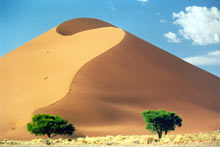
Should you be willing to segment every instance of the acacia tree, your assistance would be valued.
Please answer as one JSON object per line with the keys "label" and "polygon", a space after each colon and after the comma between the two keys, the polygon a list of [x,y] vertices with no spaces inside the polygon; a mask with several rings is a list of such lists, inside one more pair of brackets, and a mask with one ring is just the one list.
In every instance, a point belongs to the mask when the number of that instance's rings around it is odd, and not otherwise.
{"label": "acacia tree", "polygon": [[164,133],[165,131],[165,136],[168,132],[169,131],[173,131],[175,130],[175,126],[181,127],[182,125],[182,118],[179,116],[174,112],[167,112],[164,110],[157,110],[159,111],[151,110],[147,110],[143,112],[142,111],[142,115],[144,119],[144,120],[147,124],[146,125],[146,129],[151,131],[152,132],[156,132],[158,135],[159,139],[161,139],[163,131]]}
{"label": "acacia tree", "polygon": [[27,130],[33,134],[38,135],[46,135],[49,137],[47,138],[52,138],[57,135],[67,135],[71,136],[75,130],[73,124],[68,124],[67,125],[68,121],[63,119],[62,117],[54,115],[44,114],[37,114],[32,117],[32,123],[28,123],[27,126]]}

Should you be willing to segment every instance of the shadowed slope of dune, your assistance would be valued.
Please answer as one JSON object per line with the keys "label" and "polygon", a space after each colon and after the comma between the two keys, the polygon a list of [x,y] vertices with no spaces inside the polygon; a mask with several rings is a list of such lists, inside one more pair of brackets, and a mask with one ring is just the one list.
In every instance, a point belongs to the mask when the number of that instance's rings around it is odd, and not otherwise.
{"label": "shadowed slope of dune", "polygon": [[[41,36],[35,39],[37,45],[42,45],[45,38],[50,38],[50,42],[46,44],[52,49],[62,47],[64,51],[57,52],[56,56],[49,53],[53,60],[47,63],[48,66],[44,66],[33,73],[28,73],[29,79],[22,77],[28,72],[22,72],[20,78],[17,74],[13,73],[14,76],[21,80],[20,83],[16,81],[17,85],[13,87],[12,84],[4,89],[10,92],[10,88],[15,89],[23,84],[21,81],[27,81],[32,79],[34,75],[45,81],[49,81],[50,77],[54,74],[53,82],[49,85],[42,87],[43,83],[39,83],[38,87],[34,87],[34,82],[29,82],[27,87],[18,95],[20,91],[15,91],[16,98],[10,98],[4,103],[12,108],[11,102],[17,99],[21,100],[24,93],[32,93],[25,98],[32,98],[30,106],[27,108],[20,109],[19,117],[24,118],[21,114],[26,112],[43,113],[57,114],[74,123],[77,129],[76,135],[87,135],[91,136],[110,135],[115,135],[146,134],[145,125],[140,114],[144,109],[165,109],[171,111],[175,111],[183,117],[183,126],[177,129],[176,133],[181,133],[205,131],[210,131],[214,129],[220,128],[220,79],[213,75],[194,66],[189,64],[178,58],[128,33],[114,27],[105,27],[108,23],[93,19],[76,19],[64,23],[57,27],[57,34],[52,30],[53,34],[43,38]],[[36,54],[38,52],[33,49],[33,44],[26,44],[26,49],[22,47],[9,54],[12,57],[7,62],[11,61],[13,56],[19,56],[23,52],[23,58],[32,54],[37,56],[27,58],[23,63],[17,65],[23,69],[33,69],[23,65],[29,61],[32,66],[41,61],[41,67],[47,60]],[[21,139],[35,138],[25,131],[25,124],[28,118],[24,121],[20,122],[15,119],[10,119],[10,122],[16,123],[16,130],[6,130],[3,137]],[[95,29],[86,31],[76,34],[80,30],[90,29],[88,21]],[[45,89],[55,85],[60,85],[52,89],[47,94]],[[52,75],[45,76],[45,69],[50,68],[47,72],[51,72]],[[77,47],[73,47],[77,42],[77,40],[81,40]],[[14,115],[14,110],[8,111],[4,114],[10,113]],[[83,29],[76,23],[82,22]],[[10,64],[4,64],[4,71]],[[8,120],[7,127],[13,127]],[[39,92],[34,93],[32,89],[37,89]],[[24,107],[20,100],[19,107]],[[11,70],[20,69],[12,67]],[[55,40],[54,36],[60,36]],[[76,27],[78,30],[71,30]],[[40,103],[36,107],[35,103]],[[54,76],[59,74],[63,76]],[[57,91],[63,91],[58,94]],[[30,52],[26,51],[31,48]],[[42,95],[37,94],[42,92]],[[17,135],[22,133],[22,136]],[[76,35],[68,36],[72,34]]]}
{"label": "shadowed slope of dune", "polygon": [[70,87],[69,93],[61,100],[51,105],[36,111],[36,113],[48,113],[60,115],[76,124],[78,132],[82,134],[91,136],[110,135],[116,135],[121,134],[125,135],[138,134],[146,134],[145,125],[140,114],[144,109],[165,109],[171,111],[175,111],[183,117],[183,126],[174,133],[188,133],[204,131],[209,131],[220,128],[220,79],[215,76],[192,65],[128,33],[126,35],[122,42],[107,52],[91,61],[82,68],[80,70],[75,77]]}

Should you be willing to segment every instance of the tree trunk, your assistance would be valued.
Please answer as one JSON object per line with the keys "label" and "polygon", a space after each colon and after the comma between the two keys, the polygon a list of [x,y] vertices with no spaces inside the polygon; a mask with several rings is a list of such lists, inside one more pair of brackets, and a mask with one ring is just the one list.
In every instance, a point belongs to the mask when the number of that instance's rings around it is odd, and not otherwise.
{"label": "tree trunk", "polygon": [[45,141],[46,145],[50,145],[51,144],[49,140],[50,140],[51,134],[47,134],[48,137]]}
{"label": "tree trunk", "polygon": [[158,131],[158,133],[157,131],[159,139],[161,139],[162,135],[162,131]]}
{"label": "tree trunk", "polygon": [[165,131],[165,135],[167,135],[168,131]]}

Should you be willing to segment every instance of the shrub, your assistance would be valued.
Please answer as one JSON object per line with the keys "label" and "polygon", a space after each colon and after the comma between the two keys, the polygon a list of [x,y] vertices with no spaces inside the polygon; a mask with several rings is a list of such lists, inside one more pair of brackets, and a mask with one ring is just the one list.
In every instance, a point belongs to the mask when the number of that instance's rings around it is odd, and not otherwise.
{"label": "shrub", "polygon": [[159,139],[161,139],[163,131],[164,133],[165,131],[165,136],[168,132],[169,131],[174,131],[176,125],[180,127],[181,125],[182,127],[182,118],[179,116],[174,112],[167,112],[164,110],[157,110],[159,111],[151,110],[147,110],[141,113],[143,117],[145,122],[147,123],[146,128],[146,129],[151,131],[152,132],[156,132],[158,135]]}
{"label": "shrub", "polygon": [[75,130],[74,126],[72,124],[68,124],[67,125],[68,121],[63,119],[62,117],[53,115],[45,114],[37,114],[32,117],[32,123],[28,123],[27,126],[27,130],[33,134],[38,135],[46,135],[49,137],[47,138],[52,138],[57,135],[67,135],[71,136]]}

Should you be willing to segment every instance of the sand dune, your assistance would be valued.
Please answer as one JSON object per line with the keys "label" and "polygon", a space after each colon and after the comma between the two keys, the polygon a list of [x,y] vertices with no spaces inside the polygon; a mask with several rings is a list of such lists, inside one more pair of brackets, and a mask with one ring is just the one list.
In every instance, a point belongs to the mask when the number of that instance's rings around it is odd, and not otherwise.
{"label": "sand dune", "polygon": [[1,104],[0,109],[1,117],[0,132],[2,132],[0,138],[23,139],[35,138],[24,129],[26,124],[34,113],[47,113],[60,115],[76,125],[77,131],[75,135],[87,135],[91,136],[110,135],[117,135],[146,134],[145,125],[140,114],[144,109],[163,109],[175,111],[183,117],[183,126],[177,129],[176,133],[190,133],[204,131],[211,131],[220,127],[220,80],[219,78],[188,63],[162,50],[131,34],[102,21],[84,18],[67,21],[55,28],[36,38],[24,45],[1,58],[0,57],[1,73]]}
{"label": "sand dune", "polygon": [[80,68],[89,61],[119,43],[124,38],[124,31],[114,27],[105,27],[101,28],[82,31],[74,35],[65,37],[56,32],[56,28],[53,29],[11,52],[0,59],[1,67],[1,89],[0,118],[1,122],[0,127],[1,136],[4,136],[4,133],[14,134],[13,133],[30,120],[31,115],[35,109],[48,105],[55,102],[65,96],[69,89],[69,87],[73,78]]}

